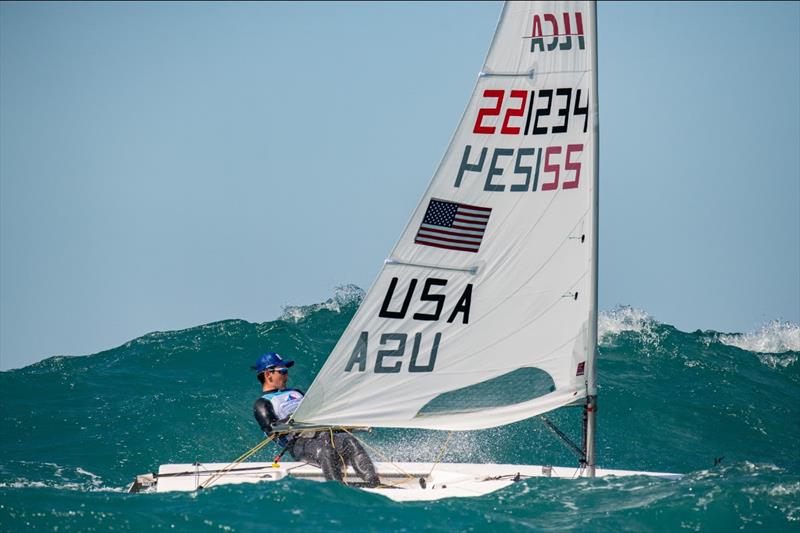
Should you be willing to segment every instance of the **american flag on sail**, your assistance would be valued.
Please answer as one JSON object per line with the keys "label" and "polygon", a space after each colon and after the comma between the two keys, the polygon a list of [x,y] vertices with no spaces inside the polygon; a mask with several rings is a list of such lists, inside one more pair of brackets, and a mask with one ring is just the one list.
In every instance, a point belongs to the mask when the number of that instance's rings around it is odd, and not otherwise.
{"label": "american flag on sail", "polygon": [[491,208],[475,206],[453,202],[431,199],[425,215],[417,233],[414,242],[421,245],[475,253],[479,249],[491,212]]}

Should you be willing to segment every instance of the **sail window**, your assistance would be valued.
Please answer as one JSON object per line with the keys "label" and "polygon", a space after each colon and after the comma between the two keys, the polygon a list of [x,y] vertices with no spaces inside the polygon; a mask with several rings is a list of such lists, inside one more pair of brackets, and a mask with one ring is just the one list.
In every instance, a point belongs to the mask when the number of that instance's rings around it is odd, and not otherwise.
{"label": "sail window", "polygon": [[555,383],[551,376],[539,368],[520,368],[489,380],[438,395],[424,405],[418,412],[416,416],[437,415],[451,413],[460,413],[476,411],[517,404],[543,396],[555,390]]}

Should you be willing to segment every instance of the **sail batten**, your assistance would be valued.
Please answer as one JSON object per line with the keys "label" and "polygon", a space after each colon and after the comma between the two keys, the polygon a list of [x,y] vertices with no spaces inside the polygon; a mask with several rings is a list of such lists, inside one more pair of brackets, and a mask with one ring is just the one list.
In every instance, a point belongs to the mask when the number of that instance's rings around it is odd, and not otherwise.
{"label": "sail batten", "polygon": [[596,339],[596,244],[597,156],[596,69],[594,7],[586,2],[509,2],[504,8],[488,53],[465,112],[433,178],[360,307],[315,380],[293,419],[299,424],[359,425],[459,430],[477,429],[510,423],[576,402],[594,390],[593,370]]}

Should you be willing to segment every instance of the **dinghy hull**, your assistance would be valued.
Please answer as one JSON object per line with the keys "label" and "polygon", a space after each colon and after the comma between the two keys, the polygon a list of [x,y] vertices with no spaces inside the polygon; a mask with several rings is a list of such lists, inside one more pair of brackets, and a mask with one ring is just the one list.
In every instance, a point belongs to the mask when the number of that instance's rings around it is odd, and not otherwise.
{"label": "dinghy hull", "polygon": [[[347,482],[363,490],[384,496],[395,501],[427,501],[453,497],[472,497],[484,495],[506,487],[517,481],[535,477],[548,477],[564,479],[573,479],[583,477],[580,468],[539,465],[445,463],[438,464],[403,462],[397,463],[379,462],[375,465],[384,486],[377,488],[364,487],[351,469],[348,473]],[[160,466],[158,473],[139,475],[129,488],[131,493],[153,492],[192,491],[228,484],[255,483],[281,480],[290,477],[315,481],[325,481],[320,469],[305,463],[295,462],[285,462],[277,464],[263,462],[241,463],[235,467],[223,472],[229,465],[224,463],[169,464]],[[682,475],[671,473],[607,469],[598,468],[595,472],[595,477],[618,476],[647,476],[678,480]]]}

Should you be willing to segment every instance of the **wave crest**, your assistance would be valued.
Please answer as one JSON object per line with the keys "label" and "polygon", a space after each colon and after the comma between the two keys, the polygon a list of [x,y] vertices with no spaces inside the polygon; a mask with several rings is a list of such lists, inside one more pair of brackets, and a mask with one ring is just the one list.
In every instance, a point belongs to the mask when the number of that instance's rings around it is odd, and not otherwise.
{"label": "wave crest", "polygon": [[754,331],[746,333],[720,334],[718,338],[722,344],[732,346],[758,354],[759,359],[765,364],[773,368],[780,367],[788,367],[796,362],[800,351],[800,325],[784,321],[773,320]]}
{"label": "wave crest", "polygon": [[601,311],[598,316],[598,344],[612,344],[614,337],[624,332],[631,332],[639,334],[645,344],[659,345],[662,335],[656,330],[660,324],[645,311],[626,305],[618,305],[609,311]]}
{"label": "wave crest", "polygon": [[338,313],[345,307],[361,304],[366,292],[355,284],[347,284],[335,287],[333,296],[324,302],[315,304],[295,306],[296,305],[288,305],[284,306],[279,320],[282,320],[296,323],[305,318],[311,314],[322,310],[326,310]]}

